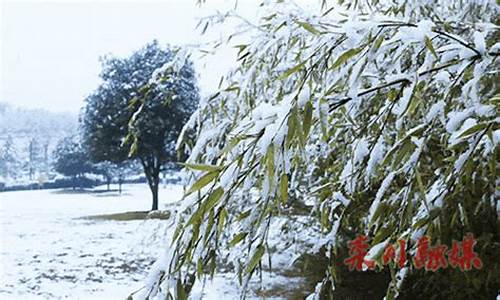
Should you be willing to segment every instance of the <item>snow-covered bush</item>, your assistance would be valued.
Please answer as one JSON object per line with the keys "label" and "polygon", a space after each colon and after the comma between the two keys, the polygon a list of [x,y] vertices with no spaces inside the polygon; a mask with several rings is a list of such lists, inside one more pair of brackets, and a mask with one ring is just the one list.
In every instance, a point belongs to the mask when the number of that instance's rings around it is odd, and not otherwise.
{"label": "snow-covered bush", "polygon": [[[205,101],[186,125],[198,132],[186,166],[192,173],[171,249],[157,265],[142,295],[151,298],[169,295],[182,299],[189,290],[195,274],[200,277],[215,272],[216,261],[223,258],[231,262],[245,289],[249,278],[268,263],[260,260],[271,250],[267,241],[275,219],[289,216],[291,207],[298,202],[310,204],[311,221],[302,228],[320,228],[309,238],[318,241],[303,252],[323,249],[331,264],[325,268],[325,278],[316,291],[318,295],[335,286],[339,258],[336,252],[358,233],[371,236],[371,246],[381,250],[380,243],[407,240],[410,254],[415,250],[415,241],[424,234],[448,244],[470,231],[476,235],[486,268],[478,289],[486,287],[488,273],[496,262],[485,253],[498,252],[498,234],[492,228],[498,227],[498,197],[495,193],[499,132],[498,56],[500,51],[497,28],[498,6],[492,1],[403,1],[347,1],[343,4],[324,2],[320,11],[309,11],[284,1],[264,1],[263,15],[258,24],[244,23],[249,42],[239,45],[238,67],[225,78],[221,90]],[[406,275],[415,272],[409,264],[400,270],[390,265],[393,280],[387,287],[388,298],[397,296]]]}

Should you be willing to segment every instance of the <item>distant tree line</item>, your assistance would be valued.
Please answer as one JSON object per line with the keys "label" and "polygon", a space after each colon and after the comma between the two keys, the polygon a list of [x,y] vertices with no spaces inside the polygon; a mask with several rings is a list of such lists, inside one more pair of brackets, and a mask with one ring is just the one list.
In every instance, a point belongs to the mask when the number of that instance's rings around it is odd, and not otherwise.
{"label": "distant tree line", "polygon": [[11,185],[15,185],[33,183],[45,183],[53,180],[56,175],[53,171],[53,151],[59,139],[71,132],[75,132],[77,127],[77,120],[76,115],[51,112],[39,109],[27,109],[14,107],[5,103],[0,103],[0,181]]}
{"label": "distant tree line", "polygon": [[90,174],[102,176],[103,181],[107,184],[107,190],[110,190],[110,184],[114,181],[118,183],[120,193],[121,191],[121,186],[125,178],[130,175],[136,173],[136,169],[131,162],[115,163],[108,162],[94,163],[92,162],[87,148],[75,137],[66,137],[60,141],[54,153],[55,160],[54,167],[55,171],[73,179],[73,188],[80,187],[78,186],[86,181],[82,179],[87,175]]}
{"label": "distant tree line", "polygon": [[21,147],[15,144],[15,141],[12,135],[8,135],[5,140],[0,146],[0,177],[14,180],[25,177],[31,180],[44,180],[40,177],[46,177],[50,170],[51,156],[50,158],[49,144],[50,140],[49,138],[29,137]]}

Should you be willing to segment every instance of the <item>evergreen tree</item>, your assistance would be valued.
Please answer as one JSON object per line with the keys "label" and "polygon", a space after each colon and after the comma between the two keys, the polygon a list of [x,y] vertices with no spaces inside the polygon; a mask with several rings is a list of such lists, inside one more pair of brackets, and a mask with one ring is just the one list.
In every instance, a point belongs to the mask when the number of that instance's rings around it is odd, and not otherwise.
{"label": "evergreen tree", "polygon": [[76,189],[77,179],[82,177],[84,174],[93,172],[94,168],[89,159],[89,157],[84,148],[75,138],[68,137],[61,140],[57,145],[54,155],[55,159],[54,168],[57,172],[66,176],[73,178],[73,189]]}
{"label": "evergreen tree", "polygon": [[32,137],[29,142],[28,147],[28,161],[27,163],[29,179],[33,180],[38,172],[43,169],[44,165],[43,147],[37,137]]}
{"label": "evergreen tree", "polygon": [[199,99],[195,73],[192,64],[186,56],[180,56],[180,49],[162,48],[155,40],[127,58],[122,59],[109,57],[104,59],[101,75],[102,83],[94,93],[86,99],[86,105],[83,118],[83,124],[85,143],[89,150],[92,161],[120,163],[132,159],[139,160],[146,176],[153,198],[152,210],[158,209],[158,197],[159,175],[167,162],[176,160],[175,142],[183,126],[196,107]]}
{"label": "evergreen tree", "polygon": [[131,167],[131,162],[127,161],[119,163],[112,163],[108,161],[104,161],[93,165],[93,173],[100,175],[102,175],[106,183],[108,192],[110,189],[110,185],[115,179],[119,186],[119,193],[121,193],[122,189],[121,187],[123,182],[127,175],[129,175]]}
{"label": "evergreen tree", "polygon": [[6,179],[16,179],[20,174],[20,166],[21,166],[17,152],[15,148],[13,138],[9,135],[6,140],[2,148],[0,148],[0,176],[2,176]]}

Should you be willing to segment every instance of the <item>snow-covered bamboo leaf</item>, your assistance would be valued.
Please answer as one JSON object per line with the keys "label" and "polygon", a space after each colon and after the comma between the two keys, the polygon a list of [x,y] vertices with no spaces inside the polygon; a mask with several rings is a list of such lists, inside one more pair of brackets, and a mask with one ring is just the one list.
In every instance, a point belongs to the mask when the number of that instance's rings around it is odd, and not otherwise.
{"label": "snow-covered bamboo leaf", "polygon": [[[324,15],[300,13],[297,7],[283,12],[273,11],[272,17],[248,25],[252,38],[241,55],[246,55],[222,82],[219,95],[199,109],[196,122],[189,128],[195,128],[199,136],[189,161],[205,164],[237,165],[234,184],[224,186],[222,178],[211,188],[224,187],[224,193],[218,201],[208,200],[210,189],[205,188],[200,202],[213,209],[197,214],[195,225],[183,227],[186,232],[205,236],[215,227],[211,215],[217,220],[217,234],[211,234],[208,245],[226,245],[232,241],[236,247],[217,250],[233,264],[243,285],[250,280],[264,253],[268,242],[279,251],[280,243],[274,243],[275,227],[303,230],[321,242],[313,246],[328,249],[325,254],[334,262],[326,272],[324,282],[337,280],[336,242],[345,239],[346,229],[353,228],[371,234],[373,244],[400,238],[415,239],[423,234],[440,239],[442,222],[437,222],[436,211],[443,214],[442,221],[452,219],[470,225],[481,220],[469,218],[486,208],[482,199],[492,198],[491,188],[474,191],[473,208],[462,206],[463,213],[455,213],[449,203],[461,203],[460,193],[468,194],[471,185],[494,187],[490,178],[496,168],[495,152],[499,139],[495,122],[487,129],[480,124],[492,124],[491,97],[496,89],[496,59],[490,54],[499,49],[491,39],[490,29],[470,23],[460,29],[447,25],[446,9],[439,8],[441,24],[434,24],[420,2],[392,4],[378,2],[369,18],[353,7],[356,14],[335,9]],[[285,206],[289,196],[304,192],[298,204],[307,204],[308,223],[295,222],[296,215],[280,214],[279,205]],[[177,245],[180,254],[190,248],[190,255],[206,258],[208,249],[198,247],[194,252],[191,234],[183,234]],[[478,135],[484,131],[487,137],[478,141],[464,138]],[[310,252],[309,246],[299,241],[299,251]],[[397,280],[393,278],[391,292],[397,296]],[[248,249],[250,258],[242,259],[241,249]],[[287,7],[286,1],[270,2],[274,5]],[[452,148],[447,147],[459,138],[461,142]],[[378,9],[387,5],[392,7],[381,13]],[[481,48],[485,55],[477,55],[475,48]],[[308,20],[306,25],[297,24],[296,20]],[[194,207],[188,207],[185,214],[192,214]],[[476,150],[465,154],[471,147]],[[469,44],[469,39],[479,46]]]}
{"label": "snow-covered bamboo leaf", "polygon": [[241,141],[249,137],[242,136],[238,136],[230,139],[230,140],[222,150],[221,149],[220,156],[229,152]]}
{"label": "snow-covered bamboo leaf", "polygon": [[289,148],[292,142],[295,135],[296,128],[297,128],[295,111],[292,108],[291,115],[288,119],[287,123],[288,127],[287,137],[287,141],[286,145],[288,149]]}
{"label": "snow-covered bamboo leaf", "polygon": [[474,125],[462,132],[459,136],[459,138],[467,137],[485,129],[488,127],[488,123],[479,123],[475,125]]}
{"label": "snow-covered bamboo leaf", "polygon": [[291,75],[301,70],[305,65],[307,61],[304,61],[285,71],[278,79],[278,80],[282,80],[285,79]]}

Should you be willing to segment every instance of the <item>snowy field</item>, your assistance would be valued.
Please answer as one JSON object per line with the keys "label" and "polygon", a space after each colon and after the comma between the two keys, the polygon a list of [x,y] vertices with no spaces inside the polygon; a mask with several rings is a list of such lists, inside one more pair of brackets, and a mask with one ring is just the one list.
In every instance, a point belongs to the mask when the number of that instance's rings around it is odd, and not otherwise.
{"label": "snowy field", "polygon": [[[170,238],[173,230],[172,221],[153,219],[124,221],[88,218],[90,216],[148,210],[151,204],[150,193],[146,185],[126,185],[121,196],[116,192],[105,192],[102,186],[93,191],[49,190],[10,192],[0,193],[0,299],[125,299],[129,294],[142,286],[150,266],[166,247],[165,240]],[[213,281],[198,282],[193,289],[193,298],[214,299],[239,299],[238,287],[234,274],[216,274]],[[176,202],[182,198],[182,186],[171,185],[160,189],[160,209],[175,211]],[[265,273],[262,282],[254,282],[254,287],[280,287],[287,290],[286,284],[299,285],[298,278],[284,278],[280,275]],[[267,295],[267,299],[276,299],[284,297]],[[250,292],[249,298],[261,298]]]}
{"label": "snowy field", "polygon": [[[121,197],[117,192],[95,192],[90,193],[56,190],[30,191],[0,193],[0,299],[25,299],[38,298],[123,299],[140,286],[149,266],[160,253],[166,230],[171,223],[167,220],[154,219],[121,221],[85,219],[86,216],[136,211],[147,211],[151,206],[150,194],[146,185],[126,185]],[[160,191],[163,208],[180,199],[183,189],[179,186],[170,186]]]}

